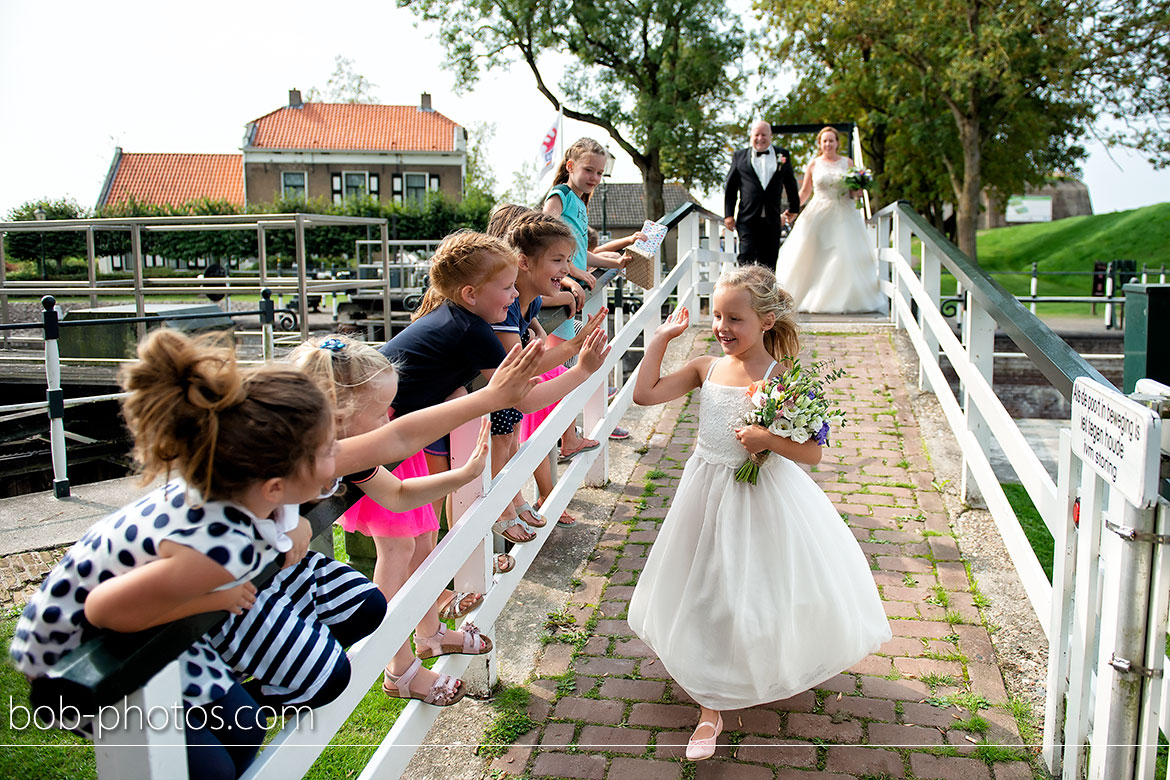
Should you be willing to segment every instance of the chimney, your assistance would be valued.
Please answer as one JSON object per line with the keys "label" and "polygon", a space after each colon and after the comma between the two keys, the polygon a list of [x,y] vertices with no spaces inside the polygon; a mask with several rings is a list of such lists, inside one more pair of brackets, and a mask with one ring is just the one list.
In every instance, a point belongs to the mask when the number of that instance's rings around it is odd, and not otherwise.
{"label": "chimney", "polygon": [[294,88],[289,91],[289,107],[298,109],[303,108],[304,105],[300,91]]}
{"label": "chimney", "polygon": [[423,92],[420,97],[420,103],[419,110],[427,112],[433,111],[431,103],[431,97],[430,93]]}

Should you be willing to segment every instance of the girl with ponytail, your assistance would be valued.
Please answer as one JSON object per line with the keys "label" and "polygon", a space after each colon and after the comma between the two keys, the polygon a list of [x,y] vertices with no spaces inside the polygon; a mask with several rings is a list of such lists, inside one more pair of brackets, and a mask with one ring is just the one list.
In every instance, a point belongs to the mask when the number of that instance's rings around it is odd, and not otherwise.
{"label": "girl with ponytail", "polygon": [[[122,406],[144,481],[161,478],[166,483],[92,526],[62,558],[27,605],[16,628],[10,652],[17,665],[31,680],[40,677],[99,628],[132,633],[198,613],[224,611],[239,615],[252,607],[257,593],[250,580],[279,555],[270,540],[282,535],[292,537],[291,556],[303,555],[309,539],[297,516],[297,505],[320,495],[333,481],[335,440],[330,403],[312,381],[297,369],[274,365],[240,370],[233,350],[164,329],[153,332],[138,348],[138,361],[124,369],[120,380],[129,394]],[[192,778],[235,778],[249,765],[265,735],[266,721],[253,698],[235,681],[229,665],[202,639],[178,658],[186,710],[187,737],[188,765]],[[64,710],[53,719],[59,726],[92,736],[92,718],[72,718]]]}
{"label": "girl with ponytail", "polygon": [[[650,338],[634,389],[634,402],[645,405],[664,403],[699,388],[699,434],[669,510],[630,600],[628,618],[632,630],[657,654],[672,677],[701,708],[700,720],[687,746],[686,757],[694,762],[712,757],[723,723],[721,712],[789,698],[849,668],[890,639],[891,632],[865,556],[831,502],[800,465],[818,464],[823,446],[813,437],[801,444],[744,421],[756,383],[784,373],[779,363],[797,355],[798,345],[792,297],[777,285],[773,272],[755,264],[725,271],[717,283],[712,300],[712,329],[724,355],[695,357],[678,371],[661,377],[661,364],[668,342],[685,331],[690,321],[685,307],[674,313]],[[735,474],[745,456],[767,450],[775,453],[760,470],[757,484],[736,481]]]}

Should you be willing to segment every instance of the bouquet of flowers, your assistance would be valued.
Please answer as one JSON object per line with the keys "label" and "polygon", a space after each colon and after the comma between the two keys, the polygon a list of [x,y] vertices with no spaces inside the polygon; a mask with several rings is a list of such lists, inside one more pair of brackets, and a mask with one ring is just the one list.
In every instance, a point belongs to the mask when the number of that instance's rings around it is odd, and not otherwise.
{"label": "bouquet of flowers", "polygon": [[[845,423],[844,415],[838,405],[827,398],[825,387],[845,374],[843,369],[836,369],[822,375],[821,370],[828,365],[828,361],[816,362],[805,368],[797,358],[788,358],[789,368],[784,374],[767,381],[756,381],[746,390],[753,407],[742,419],[745,425],[759,425],[775,435],[790,439],[799,444],[814,438],[822,446],[827,443],[831,429],[843,427]],[[765,450],[751,455],[735,473],[736,481],[757,484],[760,468],[771,452]]]}
{"label": "bouquet of flowers", "polygon": [[846,173],[843,178],[845,185],[852,191],[869,190],[873,183],[873,176],[871,171],[867,168],[852,167]]}

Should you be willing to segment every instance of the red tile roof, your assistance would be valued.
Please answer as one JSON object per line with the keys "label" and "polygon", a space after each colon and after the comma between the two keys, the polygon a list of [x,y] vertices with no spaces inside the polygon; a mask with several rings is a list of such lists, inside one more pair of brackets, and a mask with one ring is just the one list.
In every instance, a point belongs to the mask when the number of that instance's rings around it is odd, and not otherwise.
{"label": "red tile roof", "polygon": [[145,203],[178,205],[201,197],[227,201],[240,206],[245,205],[241,154],[137,153],[122,153],[101,205],[126,201],[132,196]]}
{"label": "red tile roof", "polygon": [[442,151],[455,151],[455,122],[438,112],[421,110],[416,106],[358,104],[305,103],[302,108],[284,107],[253,121],[254,131],[246,148],[291,149]]}

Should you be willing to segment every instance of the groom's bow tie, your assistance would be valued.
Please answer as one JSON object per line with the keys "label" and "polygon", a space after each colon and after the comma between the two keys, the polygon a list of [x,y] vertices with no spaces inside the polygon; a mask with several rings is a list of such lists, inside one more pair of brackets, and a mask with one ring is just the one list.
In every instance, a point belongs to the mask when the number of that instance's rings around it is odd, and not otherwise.
{"label": "groom's bow tie", "polygon": [[766,156],[771,152],[771,148],[767,150],[763,151],[755,151],[755,156],[757,157]]}

